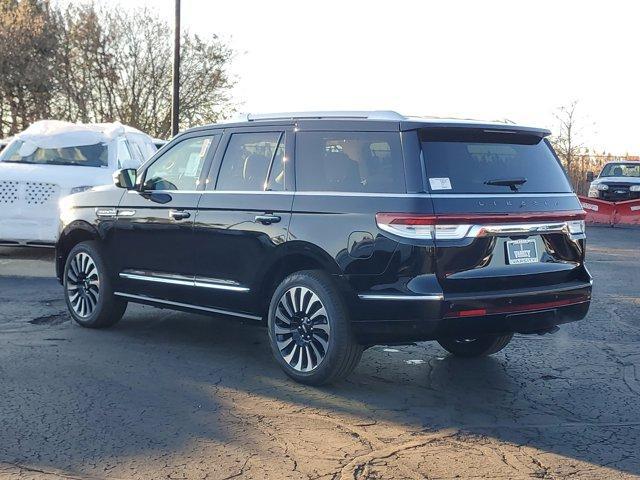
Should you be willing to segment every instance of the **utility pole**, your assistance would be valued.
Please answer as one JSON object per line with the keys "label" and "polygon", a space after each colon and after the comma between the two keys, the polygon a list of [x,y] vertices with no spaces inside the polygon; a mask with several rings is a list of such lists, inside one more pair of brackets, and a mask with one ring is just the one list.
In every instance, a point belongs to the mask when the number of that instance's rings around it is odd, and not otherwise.
{"label": "utility pole", "polygon": [[173,69],[172,80],[172,101],[171,128],[172,136],[175,136],[179,130],[179,90],[180,68],[180,9],[181,11],[180,0],[175,0],[175,12],[174,35]]}

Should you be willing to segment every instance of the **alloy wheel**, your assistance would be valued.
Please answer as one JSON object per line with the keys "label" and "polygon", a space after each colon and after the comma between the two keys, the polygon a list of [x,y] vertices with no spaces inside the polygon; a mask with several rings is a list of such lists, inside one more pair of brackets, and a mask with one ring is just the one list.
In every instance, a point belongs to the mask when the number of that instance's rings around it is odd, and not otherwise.
{"label": "alloy wheel", "polygon": [[96,309],[100,293],[100,279],[97,267],[93,259],[86,252],[78,252],[71,261],[67,273],[67,293],[70,304],[76,314],[83,318],[89,317]]}
{"label": "alloy wheel", "polygon": [[289,366],[300,372],[309,372],[317,368],[327,355],[330,338],[330,323],[326,309],[317,294],[308,288],[300,286],[289,288],[280,298],[276,308],[274,326],[277,346],[282,357]]}

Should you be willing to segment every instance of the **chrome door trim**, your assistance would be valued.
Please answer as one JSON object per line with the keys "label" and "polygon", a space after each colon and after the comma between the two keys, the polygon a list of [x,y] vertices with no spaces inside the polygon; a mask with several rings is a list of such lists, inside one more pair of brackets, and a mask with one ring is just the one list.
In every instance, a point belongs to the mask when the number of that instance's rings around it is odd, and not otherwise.
{"label": "chrome door trim", "polygon": [[205,277],[196,276],[194,284],[197,287],[215,289],[230,291],[241,292],[247,292],[251,290],[247,287],[242,286],[235,281],[227,280],[223,280]]}
{"label": "chrome door trim", "polygon": [[119,273],[119,277],[128,279],[160,283],[188,286],[194,286],[194,278],[186,276],[151,272],[147,272],[130,270]]}
{"label": "chrome door trim", "polygon": [[248,314],[220,309],[206,307],[190,304],[165,300],[147,296],[130,294],[116,291],[114,295],[134,300],[138,300],[161,304],[187,308],[197,310],[218,314],[234,316],[258,321],[262,320],[262,317]]}
{"label": "chrome door trim", "polygon": [[362,300],[379,300],[402,301],[439,301],[444,299],[444,295],[440,294],[424,295],[407,295],[385,294],[359,294],[358,297]]}
{"label": "chrome door trim", "polygon": [[247,292],[251,290],[234,281],[196,276],[189,276],[159,272],[154,272],[134,270],[125,270],[118,275],[126,279],[144,281],[168,284],[194,287],[214,289],[238,292]]}

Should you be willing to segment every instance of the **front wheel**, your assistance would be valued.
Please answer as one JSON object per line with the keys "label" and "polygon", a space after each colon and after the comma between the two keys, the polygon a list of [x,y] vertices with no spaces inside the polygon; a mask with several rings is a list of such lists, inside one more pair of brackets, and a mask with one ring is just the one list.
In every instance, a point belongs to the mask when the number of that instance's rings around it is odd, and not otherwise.
{"label": "front wheel", "polygon": [[345,377],[355,368],[361,357],[363,349],[353,338],[347,309],[343,299],[330,277],[321,271],[301,271],[290,275],[282,281],[274,293],[269,307],[268,326],[271,348],[276,359],[287,375],[299,382],[311,385],[318,385],[335,381]]}
{"label": "front wheel", "polygon": [[445,350],[457,356],[464,357],[477,357],[490,355],[496,353],[506,347],[513,336],[513,333],[501,336],[497,335],[483,336],[475,338],[453,338],[439,339],[438,342]]}
{"label": "front wheel", "polygon": [[91,328],[105,328],[113,325],[121,319],[127,306],[127,302],[115,296],[113,290],[110,277],[98,244],[93,241],[85,241],[74,246],[67,257],[64,270],[64,285],[65,297],[69,312],[74,320],[81,326]]}

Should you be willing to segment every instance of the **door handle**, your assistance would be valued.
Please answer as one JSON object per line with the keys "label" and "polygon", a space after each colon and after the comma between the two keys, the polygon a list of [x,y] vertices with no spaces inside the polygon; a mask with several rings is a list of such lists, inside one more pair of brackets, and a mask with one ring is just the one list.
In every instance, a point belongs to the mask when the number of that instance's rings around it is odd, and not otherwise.
{"label": "door handle", "polygon": [[255,216],[254,222],[257,223],[261,223],[265,225],[269,225],[273,223],[278,223],[281,219],[281,217],[279,216],[268,214],[264,214],[266,215],[259,215]]}
{"label": "door handle", "polygon": [[181,210],[169,210],[169,217],[173,220],[181,220],[185,219],[190,218],[191,214],[189,212]]}

